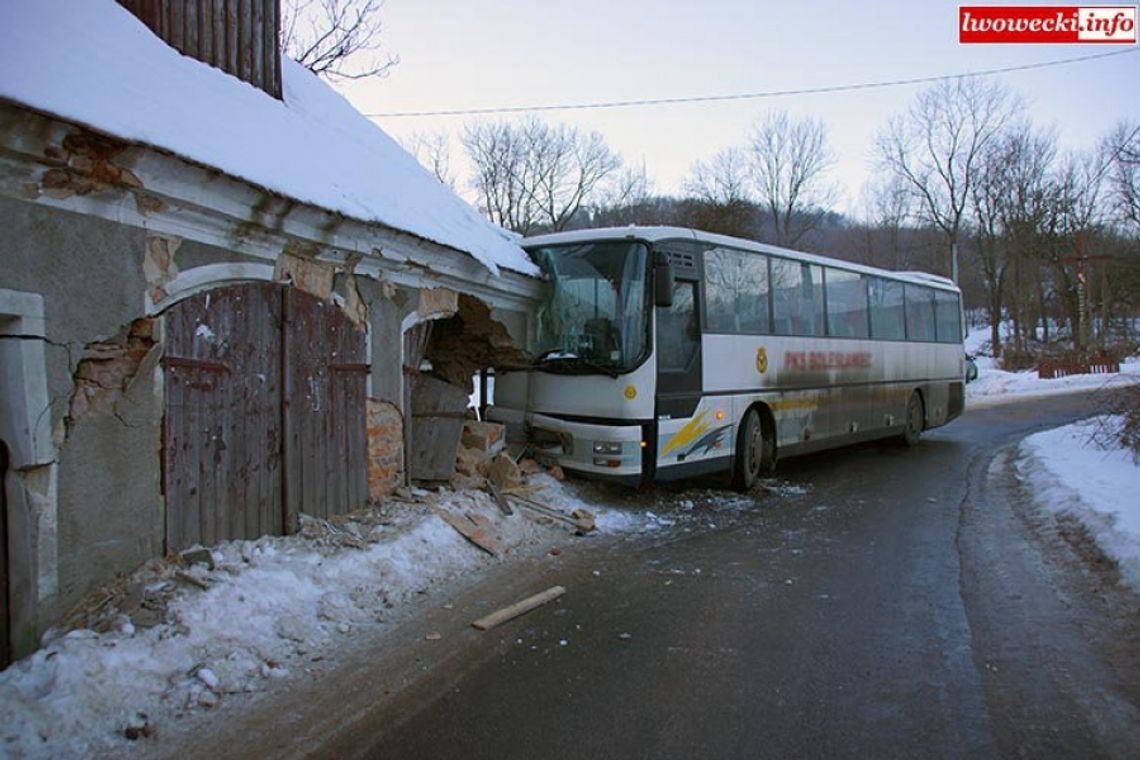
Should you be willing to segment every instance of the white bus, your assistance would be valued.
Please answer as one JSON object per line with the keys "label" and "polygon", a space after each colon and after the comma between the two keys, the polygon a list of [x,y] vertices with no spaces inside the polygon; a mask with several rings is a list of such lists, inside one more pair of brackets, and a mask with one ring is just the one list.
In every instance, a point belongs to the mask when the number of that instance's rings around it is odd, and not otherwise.
{"label": "white bus", "polygon": [[489,418],[508,424],[508,436],[525,439],[536,454],[578,474],[636,485],[729,471],[736,488],[747,489],[780,458],[892,435],[914,446],[923,430],[945,424],[963,412],[965,364],[959,291],[949,279],[922,273],[894,272],[683,228],[631,227],[575,231],[525,239],[522,244],[548,277],[548,291],[537,315],[531,348],[533,368],[498,375]]}

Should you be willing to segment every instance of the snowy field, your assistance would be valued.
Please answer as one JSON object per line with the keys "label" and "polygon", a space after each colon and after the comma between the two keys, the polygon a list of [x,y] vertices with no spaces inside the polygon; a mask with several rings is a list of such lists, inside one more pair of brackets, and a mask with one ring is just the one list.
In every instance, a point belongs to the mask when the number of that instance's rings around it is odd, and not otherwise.
{"label": "snowy field", "polygon": [[1140,593],[1140,497],[1140,465],[1131,452],[1117,445],[1102,445],[1112,437],[1105,434],[1120,426],[1120,417],[1100,417],[1033,435],[1023,440],[1017,467],[1019,477],[1030,484],[1035,500],[1044,508],[1052,513],[1076,518],[1087,530],[1103,552],[1118,564],[1122,581]]}

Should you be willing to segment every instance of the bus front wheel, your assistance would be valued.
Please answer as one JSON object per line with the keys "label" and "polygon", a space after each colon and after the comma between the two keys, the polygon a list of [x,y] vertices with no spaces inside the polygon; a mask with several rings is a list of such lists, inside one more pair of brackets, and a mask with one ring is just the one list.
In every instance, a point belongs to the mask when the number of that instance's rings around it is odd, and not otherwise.
{"label": "bus front wheel", "polygon": [[750,490],[764,471],[771,459],[767,449],[768,442],[765,437],[762,423],[757,410],[753,408],[748,411],[740,425],[733,470],[732,486],[741,492]]}
{"label": "bus front wheel", "polygon": [[912,392],[907,406],[905,428],[900,440],[905,446],[910,447],[917,445],[924,427],[924,405],[920,394],[917,390]]}

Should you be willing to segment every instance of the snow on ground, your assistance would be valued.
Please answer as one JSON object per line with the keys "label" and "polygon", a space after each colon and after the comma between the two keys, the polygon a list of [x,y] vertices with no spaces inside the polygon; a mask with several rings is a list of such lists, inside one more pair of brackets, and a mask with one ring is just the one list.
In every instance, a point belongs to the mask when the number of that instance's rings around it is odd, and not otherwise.
{"label": "snow on ground", "polygon": [[[540,554],[567,535],[561,526],[530,519],[520,510],[506,518],[481,491],[416,493],[415,504],[395,500],[342,521],[307,520],[300,535],[223,543],[210,551],[213,569],[199,563],[186,569],[156,560],[138,571],[84,619],[88,626],[46,636],[43,648],[0,673],[0,755],[23,757],[85,756],[96,753],[120,754],[131,747],[125,734],[160,730],[184,714],[225,709],[227,696],[286,687],[292,678],[301,678],[306,657],[332,652],[363,631],[383,631],[386,624],[415,613],[422,595],[450,584],[474,581],[490,564]],[[1106,553],[1115,558],[1127,583],[1140,590],[1140,508],[1124,496],[1140,492],[1140,470],[1125,452],[1090,447],[1088,423],[1027,438],[1019,468],[1051,511],[1069,513],[1083,521]],[[595,514],[599,533],[611,535],[689,529],[757,506],[757,498],[708,489],[655,493],[652,502],[591,483],[562,483],[544,474],[529,478],[529,497],[566,513],[584,507]],[[981,378],[968,386],[971,403],[1140,380],[1140,361],[1127,362],[1120,376],[1093,375],[1041,382],[1033,372],[1003,373],[981,356]],[[474,547],[435,514],[439,508],[460,515],[473,510],[490,520],[507,550],[506,559],[495,559]],[[806,486],[766,479],[760,490],[779,499],[807,494]],[[134,607],[122,602],[134,594]]]}
{"label": "snow on ground", "polygon": [[[292,678],[303,678],[307,658],[333,654],[367,631],[382,632],[388,624],[415,613],[425,596],[475,579],[494,563],[538,556],[567,539],[566,527],[519,509],[507,518],[482,491],[415,491],[414,502],[390,500],[380,507],[331,521],[304,519],[300,535],[225,542],[208,552],[213,569],[204,562],[187,567],[155,560],[116,585],[116,593],[89,600],[89,608],[79,620],[89,626],[46,635],[43,648],[0,673],[0,756],[49,757],[122,754],[132,746],[127,734],[176,731],[178,716],[209,710],[224,710],[228,696],[286,687]],[[594,483],[561,483],[545,473],[530,477],[526,487],[528,497],[566,513],[582,507],[593,512],[600,534],[651,533],[685,521],[696,499],[701,506],[739,511],[757,505],[755,499],[719,491],[698,491],[655,499],[649,512],[643,499],[615,509],[598,506]],[[436,514],[437,509],[460,515],[474,511],[490,520],[507,553],[499,560],[470,544]],[[768,490],[781,495],[783,486],[774,480]]]}
{"label": "snow on ground", "polygon": [[1041,379],[1035,370],[1007,371],[997,368],[995,359],[981,353],[989,347],[990,334],[988,329],[974,329],[964,341],[965,352],[974,356],[979,370],[978,378],[966,386],[967,408],[983,406],[1010,401],[1017,397],[1038,397],[1084,389],[1093,391],[1123,385],[1140,383],[1140,357],[1133,357],[1121,362],[1121,373],[1076,375],[1052,379]]}
{"label": "snow on ground", "polygon": [[538,270],[517,244],[423,168],[416,160],[331,88],[291,59],[282,57],[283,102],[221,71],[176,52],[113,0],[3,0],[0,9],[0,97],[129,140],[158,147],[306,203],[368,222],[378,222],[471,254],[496,274],[501,267],[532,275]]}
{"label": "snow on ground", "polygon": [[1140,465],[1132,453],[1119,445],[1102,446],[1101,442],[1112,439],[1106,432],[1119,428],[1122,418],[1108,415],[1036,434],[1023,440],[1017,466],[1019,475],[1030,484],[1035,499],[1048,510],[1056,514],[1074,517],[1082,523],[1103,552],[1117,562],[1123,581],[1136,591],[1140,591],[1140,484]]}
{"label": "snow on ground", "polygon": [[1016,397],[1044,396],[1084,389],[1093,391],[1118,386],[1140,383],[1140,360],[1132,359],[1121,362],[1121,373],[1077,375],[1051,379],[1040,379],[1034,370],[1011,372],[995,368],[993,358],[979,356],[975,359],[979,367],[979,378],[966,386],[967,408],[1006,402]]}

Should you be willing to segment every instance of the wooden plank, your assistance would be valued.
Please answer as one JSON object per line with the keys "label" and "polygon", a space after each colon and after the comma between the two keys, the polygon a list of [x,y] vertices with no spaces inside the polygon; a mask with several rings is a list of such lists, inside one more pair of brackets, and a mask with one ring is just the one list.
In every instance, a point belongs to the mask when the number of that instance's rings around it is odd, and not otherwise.
{"label": "wooden plank", "polygon": [[408,466],[412,478],[424,480],[447,480],[454,474],[456,453],[464,422],[463,411],[466,407],[467,395],[465,390],[428,375],[418,373],[408,378],[412,385],[410,422],[412,429]]}
{"label": "wooden plank", "polygon": [[500,556],[505,550],[501,543],[492,534],[493,526],[484,518],[478,523],[470,516],[459,516],[442,509],[436,509],[437,514],[470,542],[481,549],[496,557]]}
{"label": "wooden plank", "polygon": [[238,45],[238,68],[233,72],[246,82],[252,82],[251,39],[253,33],[252,28],[252,0],[239,0],[240,8],[238,16],[239,30],[237,35]]}
{"label": "wooden plank", "polygon": [[[281,54],[276,44],[265,46],[264,51],[266,58],[267,81],[269,85],[266,89],[273,97],[281,98],[283,94],[281,68]],[[268,2],[266,6],[264,35],[267,40],[279,41],[281,36],[280,29],[280,2]]]}
{"label": "wooden plank", "polygon": [[227,48],[226,39],[226,8],[227,0],[212,0],[212,16],[211,20],[212,26],[211,32],[212,38],[212,55],[209,62],[216,67],[224,69]]}
{"label": "wooden plank", "polygon": [[525,497],[510,493],[507,497],[514,500],[520,507],[539,514],[568,524],[584,532],[593,531],[596,527],[593,520],[580,520],[555,509],[546,506]]}
{"label": "wooden plank", "polygon": [[215,0],[202,0],[199,5],[196,34],[197,34],[199,47],[198,54],[202,61],[214,65],[214,53],[213,22],[216,5]]}
{"label": "wooden plank", "polygon": [[250,60],[250,76],[249,81],[261,89],[266,89],[267,79],[263,64],[265,40],[263,34],[265,29],[264,20],[264,9],[267,0],[254,0],[250,12],[250,23],[247,29],[247,35]]}
{"label": "wooden plank", "polygon": [[566,590],[561,586],[555,586],[522,600],[473,622],[472,626],[480,630],[488,630],[511,620],[550,602],[564,594]]}
{"label": "wooden plank", "polygon": [[510,516],[514,514],[513,510],[508,502],[494,482],[489,479],[485,482],[493,498],[500,509],[505,515]]}
{"label": "wooden plank", "polygon": [[181,22],[183,39],[179,49],[187,55],[201,60],[201,41],[199,35],[199,2],[191,2],[173,10],[174,13],[179,13],[183,16]]}

